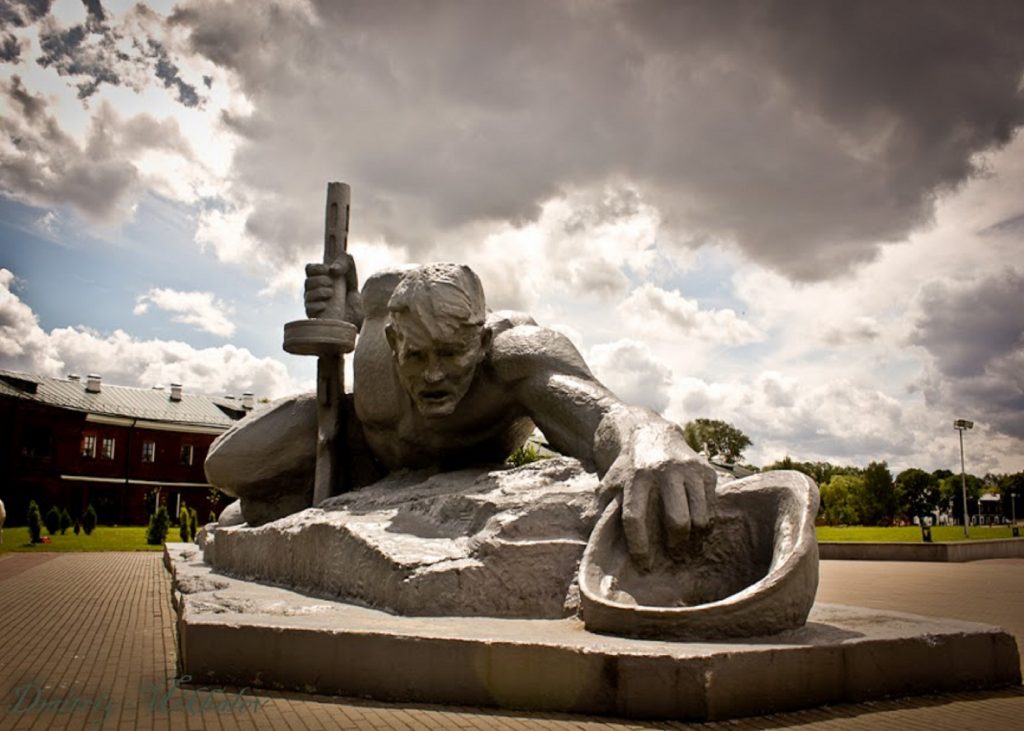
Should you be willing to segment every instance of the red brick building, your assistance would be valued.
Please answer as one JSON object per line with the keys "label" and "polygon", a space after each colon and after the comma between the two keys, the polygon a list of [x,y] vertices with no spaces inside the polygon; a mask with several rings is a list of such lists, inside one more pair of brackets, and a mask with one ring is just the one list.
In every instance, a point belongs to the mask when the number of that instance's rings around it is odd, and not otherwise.
{"label": "red brick building", "polygon": [[66,509],[77,519],[91,503],[103,524],[145,524],[158,499],[175,515],[182,501],[196,509],[202,522],[228,501],[211,487],[202,468],[210,443],[253,407],[249,393],[237,400],[184,393],[181,387],[142,389],[103,384],[98,376],[57,378],[0,370],[0,497],[6,505],[9,524],[24,524],[29,500],[36,500],[44,514],[52,506]]}

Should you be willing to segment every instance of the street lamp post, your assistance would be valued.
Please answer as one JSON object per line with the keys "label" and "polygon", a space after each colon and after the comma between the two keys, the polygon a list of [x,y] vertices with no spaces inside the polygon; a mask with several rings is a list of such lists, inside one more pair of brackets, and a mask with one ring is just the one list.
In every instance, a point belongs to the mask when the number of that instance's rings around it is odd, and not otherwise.
{"label": "street lamp post", "polygon": [[1011,535],[1014,537],[1018,537],[1019,533],[1019,530],[1017,526],[1015,510],[1015,502],[1017,497],[1017,493],[1013,490],[1011,493],[1011,508],[1012,522]]}
{"label": "street lamp post", "polygon": [[968,507],[966,489],[965,468],[963,442],[963,435],[964,431],[973,428],[973,421],[962,419],[957,419],[954,423],[954,428],[958,430],[959,434],[961,465],[962,496],[964,513],[963,523],[965,537],[969,537],[968,522]]}

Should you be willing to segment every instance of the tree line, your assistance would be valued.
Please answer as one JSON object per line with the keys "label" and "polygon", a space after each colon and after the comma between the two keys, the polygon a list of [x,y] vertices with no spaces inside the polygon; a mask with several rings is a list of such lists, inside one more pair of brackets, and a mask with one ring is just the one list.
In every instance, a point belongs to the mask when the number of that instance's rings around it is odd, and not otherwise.
{"label": "tree line", "polygon": [[[837,465],[827,462],[801,462],[788,457],[763,467],[743,466],[754,471],[795,470],[811,476],[819,486],[821,502],[818,519],[830,525],[891,525],[944,512],[950,513],[956,523],[963,522],[964,507],[961,495],[961,475],[948,470],[927,471],[917,468],[908,468],[893,476],[886,461],[871,462],[867,467]],[[684,436],[690,447],[711,459],[730,464],[738,464],[744,450],[753,443],[742,431],[724,421],[708,419],[695,419],[684,426]],[[991,474],[981,477],[969,474],[965,475],[968,517],[977,515],[980,496],[987,493],[999,495],[1002,515],[1011,516],[1011,495],[1016,494],[1018,514],[1024,498],[1024,471],[1011,474]]]}
{"label": "tree line", "polygon": [[[891,525],[944,512],[950,513],[955,523],[963,523],[964,517],[961,476],[943,468],[930,472],[917,468],[907,468],[893,477],[885,461],[873,462],[864,468],[832,465],[828,463],[806,463],[796,462],[787,458],[762,469],[795,469],[809,475],[818,481],[821,500],[818,518],[829,525]],[[983,494],[999,495],[1001,515],[1010,516],[1013,512],[1010,502],[1015,493],[1018,511],[1024,498],[1024,471],[1011,474],[965,475],[968,517],[978,515],[979,500]]]}

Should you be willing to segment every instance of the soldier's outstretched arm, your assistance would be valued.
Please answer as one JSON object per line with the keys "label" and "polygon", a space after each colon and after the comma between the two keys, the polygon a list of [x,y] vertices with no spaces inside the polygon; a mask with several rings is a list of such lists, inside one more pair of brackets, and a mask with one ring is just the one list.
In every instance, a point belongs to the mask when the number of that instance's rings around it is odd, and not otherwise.
{"label": "soldier's outstretched arm", "polygon": [[521,404],[556,449],[577,458],[594,468],[602,480],[602,488],[610,494],[622,492],[623,528],[631,556],[641,566],[649,566],[655,545],[663,539],[668,555],[679,555],[692,534],[707,528],[713,516],[716,475],[713,469],[686,444],[681,428],[648,409],[626,405],[594,377],[571,342],[559,333],[539,327],[519,326],[495,336],[491,357],[499,378],[512,387]]}

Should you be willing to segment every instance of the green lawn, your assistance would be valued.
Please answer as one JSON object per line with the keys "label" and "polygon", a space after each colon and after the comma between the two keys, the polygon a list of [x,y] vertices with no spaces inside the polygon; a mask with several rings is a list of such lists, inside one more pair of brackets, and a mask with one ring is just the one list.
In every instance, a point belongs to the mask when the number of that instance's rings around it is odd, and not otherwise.
{"label": "green lawn", "polygon": [[[91,535],[80,534],[76,536],[70,528],[65,535],[57,534],[49,537],[44,528],[43,535],[48,537],[51,542],[33,545],[29,543],[28,529],[24,527],[3,528],[3,542],[0,546],[0,553],[15,551],[38,552],[105,551],[161,551],[163,546],[148,546],[145,541],[147,528],[143,526],[129,527],[117,527],[97,526]],[[180,540],[176,527],[171,529],[166,538],[171,541]]]}
{"label": "green lawn", "polygon": [[[921,542],[922,538],[921,530],[918,526],[898,527],[832,527],[820,526],[816,528],[818,541],[870,541],[893,542]],[[969,530],[969,540],[1011,538],[1010,526],[983,527],[971,526]],[[960,541],[965,540],[962,526],[936,526],[932,528],[932,541]]]}
{"label": "green lawn", "polygon": [[[37,552],[88,551],[161,551],[163,546],[150,546],[145,543],[146,527],[116,527],[98,526],[90,537],[84,534],[76,535],[70,530],[64,535],[49,536],[50,544],[29,544],[27,527],[4,528],[0,553],[15,551]],[[821,526],[816,529],[818,541],[856,541],[921,542],[921,531],[917,526],[886,528],[878,527],[829,527]],[[1010,526],[993,527],[970,527],[970,540],[1011,538]],[[932,529],[933,541],[964,541],[962,526],[937,526]],[[173,542],[180,540],[176,528],[172,527],[166,538]]]}

